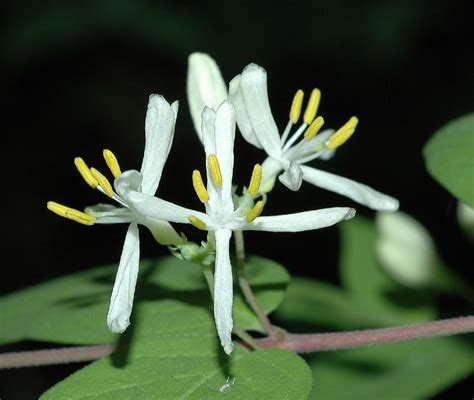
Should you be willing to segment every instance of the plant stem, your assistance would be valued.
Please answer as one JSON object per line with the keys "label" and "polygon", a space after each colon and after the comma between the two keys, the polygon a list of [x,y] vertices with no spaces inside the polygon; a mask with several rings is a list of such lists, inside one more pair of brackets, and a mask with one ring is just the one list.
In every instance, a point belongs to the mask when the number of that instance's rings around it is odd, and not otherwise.
{"label": "plant stem", "polygon": [[[273,337],[254,339],[244,331],[234,333],[251,339],[245,343],[252,347],[252,343],[264,348],[280,348],[291,351],[302,353],[345,349],[410,340],[452,335],[474,332],[474,316],[467,316],[402,327],[363,330],[357,331],[322,333],[324,334],[295,334],[287,333],[283,340]],[[117,345],[106,345],[83,346],[33,351],[0,354],[0,369],[37,366],[89,361],[108,355],[117,349]]]}
{"label": "plant stem", "polygon": [[273,336],[277,334],[277,329],[273,326],[265,313],[258,303],[246,277],[245,270],[245,252],[243,232],[241,231],[234,231],[235,244],[236,250],[236,257],[238,269],[238,279],[241,290],[246,300],[260,321],[267,334]]}
{"label": "plant stem", "polygon": [[467,316],[408,326],[343,332],[315,334],[287,334],[282,340],[278,341],[271,337],[255,340],[262,347],[276,347],[300,353],[345,349],[387,343],[397,342],[409,340],[469,333],[474,332],[474,316]]}

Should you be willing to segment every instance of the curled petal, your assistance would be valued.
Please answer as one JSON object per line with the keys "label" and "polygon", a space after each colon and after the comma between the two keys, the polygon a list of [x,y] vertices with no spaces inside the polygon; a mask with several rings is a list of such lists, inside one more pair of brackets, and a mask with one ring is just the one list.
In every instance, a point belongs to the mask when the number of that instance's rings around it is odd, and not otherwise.
{"label": "curled petal", "polygon": [[233,297],[233,283],[232,270],[229,253],[229,243],[232,232],[228,230],[221,229],[216,231],[216,251],[214,285],[214,313],[217,330],[224,351],[229,354],[233,351],[233,345],[231,335],[233,327],[232,311]]}
{"label": "curled petal", "polygon": [[107,319],[107,324],[111,332],[116,333],[122,333],[130,325],[130,317],[133,305],[133,301],[139,266],[139,233],[137,223],[132,223],[129,227],[126,235],[122,253],[112,293]]}
{"label": "curled petal", "polygon": [[318,229],[330,226],[347,219],[354,217],[355,213],[355,209],[344,207],[337,207],[291,214],[263,217],[258,217],[250,224],[246,225],[243,229],[248,230],[252,230],[278,232],[295,232]]}
{"label": "curled petal", "polygon": [[288,188],[293,191],[298,191],[301,186],[303,177],[303,173],[299,165],[295,162],[291,162],[289,166],[284,173],[279,176],[280,182]]}
{"label": "curled petal", "polygon": [[188,63],[187,88],[187,93],[190,110],[196,131],[202,142],[201,117],[204,107],[215,109],[227,98],[227,92],[226,85],[223,79],[220,71],[216,63],[209,55],[202,53],[194,53],[189,56]]}
{"label": "curled petal", "polygon": [[364,184],[336,175],[306,166],[302,165],[301,168],[303,172],[303,179],[308,182],[314,185],[337,193],[347,197],[357,202],[375,210],[382,211],[394,211],[398,209],[399,205],[398,200],[375,190]]}

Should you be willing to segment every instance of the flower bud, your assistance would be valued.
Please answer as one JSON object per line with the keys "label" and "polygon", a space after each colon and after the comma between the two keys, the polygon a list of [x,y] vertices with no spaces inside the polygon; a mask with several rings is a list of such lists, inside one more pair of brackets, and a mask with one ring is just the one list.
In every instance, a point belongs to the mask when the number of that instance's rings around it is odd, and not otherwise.
{"label": "flower bud", "polygon": [[376,253],[383,268],[393,279],[406,286],[415,288],[430,285],[435,277],[435,272],[438,262],[438,258],[434,242],[428,231],[417,221],[407,214],[398,211],[390,213],[378,213],[376,219],[377,238],[376,243]]}
{"label": "flower bud", "polygon": [[459,224],[463,230],[471,240],[474,240],[474,209],[462,202],[458,202],[457,209],[457,218]]}

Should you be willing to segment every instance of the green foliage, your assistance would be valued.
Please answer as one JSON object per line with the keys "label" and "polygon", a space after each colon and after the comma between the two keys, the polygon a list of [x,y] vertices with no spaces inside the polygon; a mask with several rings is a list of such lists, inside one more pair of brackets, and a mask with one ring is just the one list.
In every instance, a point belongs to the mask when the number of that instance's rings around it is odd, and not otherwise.
{"label": "green foliage", "polygon": [[289,286],[286,298],[276,314],[281,318],[294,323],[306,323],[340,329],[351,329],[373,327],[379,327],[432,320],[436,316],[430,298],[425,293],[403,288],[391,280],[383,271],[377,261],[375,254],[375,242],[376,236],[374,223],[360,217],[340,224],[342,236],[342,242],[340,264],[341,276],[344,289],[317,280],[298,278],[293,278]]}
{"label": "green foliage", "polygon": [[[109,333],[105,321],[116,270],[115,264],[74,274],[47,282],[12,294],[0,299],[0,318],[1,326],[6,328],[0,330],[0,343],[4,344],[27,339],[62,343],[79,344],[113,343],[118,336]],[[155,303],[165,299],[176,299],[188,304],[199,305],[209,310],[212,306],[209,291],[199,266],[179,260],[174,257],[169,257],[154,261],[142,261],[131,324],[140,323],[134,313],[142,303]],[[272,261],[257,257],[249,257],[247,264],[248,278],[264,311],[270,314],[282,301],[289,277],[285,269],[280,265]],[[259,322],[245,303],[237,287],[234,305],[234,320],[242,329],[258,331],[262,329]]]}
{"label": "green foliage", "polygon": [[[104,358],[77,372],[45,393],[42,399],[137,399],[148,398],[171,399],[212,399],[224,396],[230,399],[306,399],[312,387],[311,371],[300,357],[292,353],[274,349],[249,352],[237,347],[231,357],[225,356],[217,340],[212,313],[204,308],[192,306],[175,300],[163,300],[158,302],[142,304],[136,312],[136,319],[127,332],[129,346],[125,345],[122,349],[108,357]],[[219,391],[228,381],[229,385],[223,393]]]}
{"label": "green foliage", "polygon": [[309,362],[313,370],[316,389],[312,392],[311,399],[339,400],[345,399],[358,400],[373,399],[396,400],[402,399],[410,400],[431,398],[440,391],[471,374],[474,369],[474,360],[472,348],[456,338],[437,338],[420,341],[391,344],[369,348],[349,350],[333,353],[322,353],[309,357]]}
{"label": "green foliage", "polygon": [[455,197],[474,208],[474,113],[471,113],[450,122],[438,130],[425,145],[423,152],[427,168],[430,174]]}

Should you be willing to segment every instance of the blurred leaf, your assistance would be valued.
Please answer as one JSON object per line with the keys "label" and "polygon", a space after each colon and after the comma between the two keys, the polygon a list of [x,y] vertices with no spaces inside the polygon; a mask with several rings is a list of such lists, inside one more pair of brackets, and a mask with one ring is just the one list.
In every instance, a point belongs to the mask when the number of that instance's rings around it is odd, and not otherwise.
{"label": "blurred leaf", "polygon": [[[27,339],[65,343],[86,344],[115,342],[117,335],[111,335],[106,326],[106,316],[113,284],[115,278],[116,266],[110,265],[66,276],[0,298],[0,343],[4,344]],[[140,273],[135,299],[135,309],[142,302],[156,302],[163,299],[173,299],[211,309],[210,294],[199,266],[179,260],[174,257],[168,257],[157,260],[141,260]],[[257,257],[249,257],[247,261],[247,270],[248,278],[264,311],[268,313],[274,310],[282,301],[289,278],[288,274],[282,266],[272,261]],[[235,321],[242,329],[253,330],[261,330],[260,323],[245,303],[239,291],[235,295],[234,315]],[[132,312],[133,323],[140,323]]]}
{"label": "blurred leaf", "polygon": [[471,348],[455,338],[437,338],[417,341],[386,345],[362,349],[358,349],[314,355],[310,357],[309,362],[312,368],[315,381],[315,385],[310,399],[340,400],[344,399],[358,400],[373,399],[396,400],[412,400],[424,398],[431,398],[440,391],[471,374],[474,369],[474,353]]}
{"label": "blurred leaf", "polygon": [[[207,310],[171,300],[164,300],[157,302],[142,304],[137,312],[139,323],[131,326],[134,339],[129,347],[125,347],[110,356],[100,360],[77,372],[45,393],[41,399],[138,399],[147,398],[170,399],[210,399],[225,397],[230,399],[306,399],[312,387],[311,371],[303,360],[295,354],[276,349],[255,351],[250,353],[237,346],[231,357],[225,355],[218,344],[212,314]],[[229,387],[223,392],[219,391],[227,381]]]}
{"label": "blurred leaf", "polygon": [[431,320],[435,317],[434,309],[430,303],[430,299],[425,292],[403,288],[386,274],[378,262],[375,252],[376,231],[375,222],[359,217],[338,226],[342,234],[342,244],[340,262],[340,271],[343,284],[352,298],[356,298],[365,309],[368,314],[378,314],[382,315],[398,324],[414,322],[421,322]]}
{"label": "blurred leaf", "polygon": [[455,119],[439,129],[429,140],[424,147],[423,152],[427,168],[431,175],[456,198],[473,207],[474,207],[474,113]]}

